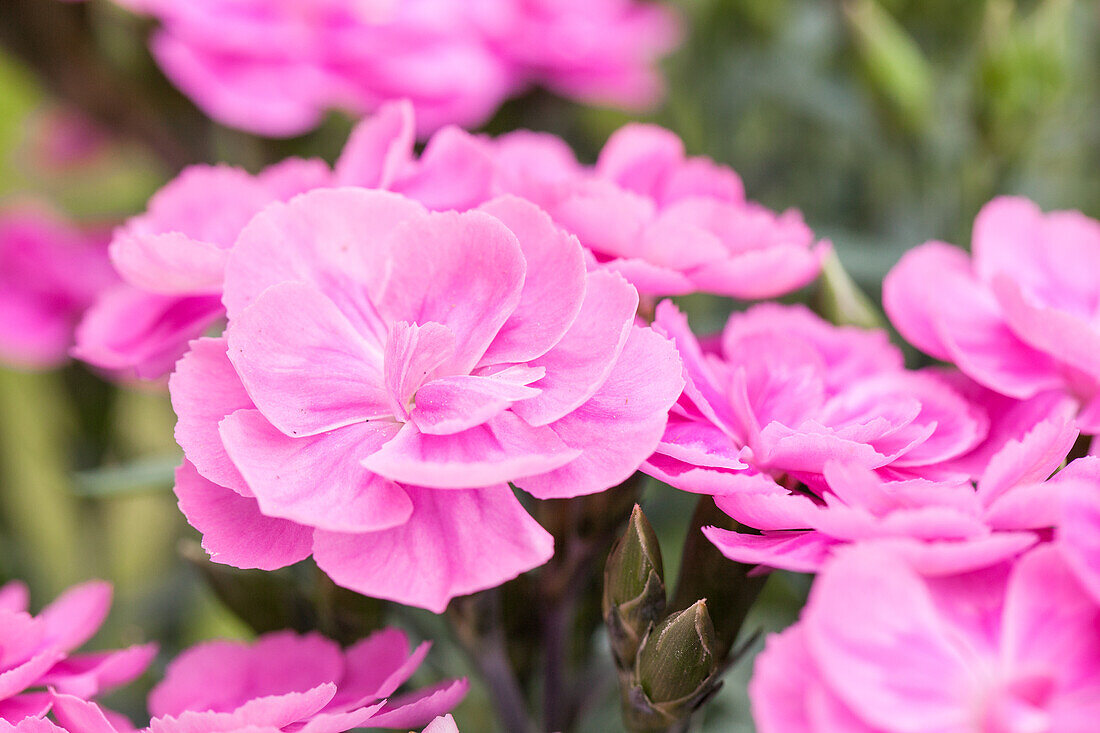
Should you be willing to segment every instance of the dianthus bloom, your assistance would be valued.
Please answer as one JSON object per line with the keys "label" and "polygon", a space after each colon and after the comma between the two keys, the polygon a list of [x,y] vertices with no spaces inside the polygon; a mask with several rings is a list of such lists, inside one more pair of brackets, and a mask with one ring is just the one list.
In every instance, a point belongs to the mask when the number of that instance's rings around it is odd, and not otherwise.
{"label": "dianthus bloom", "polygon": [[312,556],[335,582],[362,593],[442,611],[451,597],[492,587],[548,560],[553,540],[520,506],[508,481],[543,499],[599,492],[625,480],[655,447],[682,386],[681,364],[671,343],[649,329],[633,325],[639,295],[613,272],[586,272],[581,246],[532,204],[515,198],[498,199],[468,213],[431,213],[416,201],[392,193],[347,188],[315,191],[266,209],[245,228],[230,254],[224,290],[229,324],[225,338],[198,340],[169,382],[186,460],[176,476],[180,505],[215,560],[242,567],[276,568]]}
{"label": "dianthus bloom", "polygon": [[1100,327],[1096,318],[1100,301],[1100,223],[1077,212],[1063,211],[1045,214],[1025,198],[997,198],[982,209],[974,224],[971,259],[963,250],[936,241],[908,252],[884,280],[884,304],[893,323],[907,340],[933,357],[955,363],[961,371],[988,388],[1015,398],[1028,398],[1050,389],[1073,396],[1080,404],[1079,424],[1086,434],[1100,433]]}
{"label": "dianthus bloom", "polygon": [[653,125],[629,124],[610,136],[593,168],[582,167],[565,144],[554,136],[523,131],[501,136],[493,146],[501,189],[535,201],[581,240],[603,267],[620,272],[645,295],[678,295],[701,291],[743,299],[762,299],[784,295],[815,279],[830,245],[818,242],[795,209],[778,215],[759,204],[746,200],[742,183],[735,172],[704,157],[687,157],[681,140],[674,133]]}
{"label": "dianthus bloom", "polygon": [[152,39],[152,52],[168,77],[214,120],[252,132],[277,137],[301,134],[316,126],[327,109],[338,108],[363,115],[389,100],[408,97],[416,106],[422,134],[449,124],[475,126],[487,120],[503,100],[536,83],[590,101],[640,107],[658,100],[663,87],[654,62],[676,44],[679,36],[676,20],[667,7],[633,0],[482,0],[476,3],[441,0],[119,0],[161,21]]}
{"label": "dianthus bloom", "polygon": [[823,489],[794,492],[769,482],[714,499],[720,508],[743,524],[763,531],[758,535],[707,527],[704,532],[726,556],[738,561],[800,571],[816,571],[835,552],[846,544],[874,542],[904,556],[922,573],[940,575],[970,571],[997,563],[1034,545],[1060,522],[1059,506],[1064,496],[1081,485],[1100,485],[1100,459],[1088,457],[1076,460],[1048,481],[1047,477],[1058,468],[1078,434],[1071,425],[1049,422],[1038,425],[1020,441],[1011,441],[990,459],[986,472],[975,485],[967,481],[930,481],[923,479],[886,481],[868,469],[834,463],[826,463]]}
{"label": "dianthus bloom", "polygon": [[140,645],[117,651],[71,654],[91,638],[104,620],[110,605],[112,588],[104,582],[88,582],[69,589],[35,617],[28,613],[28,589],[21,583],[13,582],[0,587],[0,722],[16,723],[27,717],[40,717],[50,708],[50,695],[46,687],[83,699],[91,698],[106,690],[134,679],[144,671],[156,652],[155,645]]}
{"label": "dianthus bloom", "polygon": [[654,327],[674,340],[684,361],[688,384],[672,414],[663,440],[644,470],[680,489],[725,495],[761,473],[781,479],[787,474],[814,486],[828,461],[843,461],[899,477],[952,475],[943,465],[979,447],[989,434],[989,419],[980,406],[967,400],[938,373],[905,371],[900,352],[889,343],[884,332],[832,326],[802,307],[762,304],[731,316],[721,336],[701,344],[689,328],[686,318],[668,300],[658,305]]}
{"label": "dianthus bloom", "polygon": [[[448,681],[409,694],[393,696],[421,664],[431,644],[425,642],[410,654],[406,636],[396,629],[378,631],[343,652],[337,644],[314,633],[275,632],[263,635],[254,642],[210,641],[187,650],[169,664],[165,677],[151,692],[148,706],[153,717],[145,731],[149,733],[264,732],[340,733],[357,728],[417,728],[454,707],[469,689],[466,680]],[[42,727],[46,733],[63,729],[72,733],[111,733],[132,729],[112,723],[97,706],[65,694],[53,694],[53,714],[62,727]]]}
{"label": "dianthus bloom", "polygon": [[799,624],[770,639],[757,661],[749,690],[756,722],[761,733],[926,733],[933,731],[968,733],[1038,732],[1085,733],[1095,730],[1100,714],[1100,606],[1088,596],[1053,546],[1045,545],[1028,553],[1010,568],[1005,565],[954,578],[924,579],[893,555],[867,547],[840,555],[817,579]]}
{"label": "dianthus bloom", "polygon": [[0,361],[22,367],[47,368],[63,364],[73,341],[73,332],[78,320],[99,292],[116,281],[107,258],[106,237],[81,231],[51,212],[26,204],[17,204],[0,207]]}

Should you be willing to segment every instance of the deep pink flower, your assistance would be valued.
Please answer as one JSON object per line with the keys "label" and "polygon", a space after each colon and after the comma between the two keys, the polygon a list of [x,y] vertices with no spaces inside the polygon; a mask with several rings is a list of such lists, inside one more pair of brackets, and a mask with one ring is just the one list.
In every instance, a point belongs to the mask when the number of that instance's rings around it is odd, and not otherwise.
{"label": "deep pink flower", "polygon": [[814,492],[793,492],[765,480],[714,500],[725,512],[747,526],[763,531],[757,535],[712,528],[703,530],[727,557],[742,562],[801,571],[816,571],[842,544],[875,542],[906,557],[922,573],[939,575],[963,572],[989,566],[1032,546],[1060,522],[1059,508],[1063,495],[1081,482],[1098,479],[1095,459],[1078,459],[1049,480],[1072,446],[1078,431],[1070,424],[1053,421],[1039,424],[1019,441],[1013,440],[992,456],[983,476],[974,484],[968,481],[885,480],[866,468],[832,462],[825,465],[824,486]]}
{"label": "deep pink flower", "polygon": [[152,40],[152,52],[167,76],[213,118],[228,125],[271,136],[300,135],[317,125],[327,109],[340,108],[362,116],[389,100],[408,98],[415,104],[421,133],[429,133],[449,123],[473,127],[487,120],[504,99],[536,83],[589,100],[637,106],[655,102],[661,87],[654,63],[678,41],[677,23],[666,7],[627,0],[596,0],[588,3],[530,0],[483,0],[476,2],[433,0],[122,0],[123,4],[156,17],[161,23]]}
{"label": "deep pink flower", "polygon": [[1087,435],[1100,431],[1100,280],[1095,276],[1100,264],[1100,223],[1077,212],[1063,211],[1044,214],[1032,202],[1019,198],[998,198],[986,205],[975,220],[972,242],[973,258],[960,249],[934,241],[908,252],[884,280],[884,304],[892,321],[906,339],[933,357],[955,363],[963,373],[994,391],[1022,400],[1053,389],[1074,397],[1080,403],[1079,425]]}
{"label": "deep pink flower", "polygon": [[519,505],[508,481],[543,499],[599,492],[626,479],[655,447],[684,381],[673,345],[649,329],[633,325],[638,295],[619,275],[586,271],[581,247],[532,204],[513,198],[498,199],[470,213],[431,213],[411,199],[377,190],[319,190],[268,208],[247,226],[230,255],[225,288],[229,322],[226,338],[198,340],[169,382],[187,461],[176,474],[179,503],[215,560],[243,567],[275,568],[312,556],[334,581],[359,592],[441,611],[452,597],[493,586],[546,561],[552,553],[552,539]]}
{"label": "deep pink flower", "polygon": [[835,559],[817,579],[799,624],[770,639],[757,661],[749,689],[755,720],[761,733],[930,733],[1017,733],[1028,732],[1089,733],[1100,718],[1100,606],[1086,594],[1055,549],[1047,545],[1029,552],[1009,569],[1007,565],[959,577],[924,580],[898,558],[870,547],[851,551]]}
{"label": "deep pink flower", "polygon": [[43,368],[57,366],[66,360],[77,321],[99,292],[113,284],[115,279],[107,259],[106,236],[81,231],[55,214],[35,205],[17,204],[0,208],[0,361],[22,367]]}
{"label": "deep pink flower", "polygon": [[556,137],[523,131],[503,136],[493,144],[500,189],[535,201],[578,238],[604,267],[620,272],[645,295],[676,295],[702,291],[744,299],[764,299],[784,294],[810,283],[818,274],[829,244],[818,243],[795,209],[777,214],[745,198],[742,184],[735,172],[704,157],[686,157],[682,141],[672,132],[650,125],[631,124],[620,129],[609,138],[593,169],[580,166],[569,149]]}
{"label": "deep pink flower", "polygon": [[688,384],[672,413],[663,440],[643,469],[679,489],[725,495],[765,474],[780,478],[787,474],[814,486],[828,461],[850,462],[893,476],[968,476],[969,466],[951,469],[951,462],[980,447],[988,436],[988,417],[981,407],[962,396],[940,373],[905,371],[900,352],[889,343],[884,332],[832,326],[802,307],[762,304],[731,316],[721,337],[703,347],[673,303],[665,300],[657,309],[654,327],[674,340],[684,361]]}
{"label": "deep pink flower", "polygon": [[[137,645],[123,650],[77,654],[72,653],[92,637],[106,616],[110,605],[111,589],[107,583],[95,581],[75,586],[64,593],[35,617],[28,613],[29,596],[26,586],[15,581],[0,587],[0,721],[15,723],[29,716],[40,717],[50,708],[50,696],[47,687],[85,700],[139,676],[149,664],[156,652],[155,645]],[[29,724],[23,730],[34,730],[33,724]]]}

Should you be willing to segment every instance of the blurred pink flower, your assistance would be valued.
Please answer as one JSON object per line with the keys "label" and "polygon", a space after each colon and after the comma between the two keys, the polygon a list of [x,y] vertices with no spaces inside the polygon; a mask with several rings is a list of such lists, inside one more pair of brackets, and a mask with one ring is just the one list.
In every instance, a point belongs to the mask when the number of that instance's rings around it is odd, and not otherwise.
{"label": "blurred pink flower", "polygon": [[968,733],[1040,732],[1083,733],[1093,731],[1100,716],[1100,606],[1085,593],[1054,548],[1043,545],[1013,564],[952,578],[923,579],[893,555],[868,547],[844,553],[818,577],[800,622],[770,639],[756,662],[749,692],[760,733],[926,733],[933,731]]}
{"label": "blurred pink flower", "polygon": [[1065,555],[1067,562],[1082,584],[1099,604],[1100,602],[1100,459],[1091,455],[1075,460],[1073,465],[1079,465],[1089,470],[1081,473],[1062,493],[1062,512],[1057,529],[1057,543]]}
{"label": "blurred pink flower", "polygon": [[656,445],[683,384],[679,359],[667,339],[633,324],[638,295],[621,277],[609,272],[586,273],[581,246],[532,204],[515,198],[497,199],[470,213],[430,213],[416,201],[389,192],[342,189],[307,193],[286,204],[269,207],[246,227],[230,256],[224,294],[230,320],[226,338],[197,340],[169,382],[186,460],[176,476],[180,505],[215,560],[242,567],[279,568],[310,555],[338,583],[362,593],[442,611],[451,597],[492,587],[548,560],[553,539],[521,508],[507,482],[546,499],[599,492],[627,479]]}
{"label": "blurred pink flower", "polygon": [[365,115],[390,99],[409,98],[416,107],[420,133],[428,133],[450,123],[473,127],[487,120],[503,100],[536,83],[591,101],[638,107],[653,103],[660,96],[661,84],[654,62],[679,41],[678,23],[667,7],[628,0],[590,0],[586,3],[538,0],[482,0],[476,3],[435,0],[119,0],[135,10],[153,15],[161,22],[152,39],[152,52],[168,77],[214,119],[231,126],[274,137],[298,135],[316,126],[330,107]]}
{"label": "blurred pink flower", "polygon": [[184,652],[169,665],[164,679],[150,692],[149,707],[153,719],[149,729],[154,733],[187,733],[198,730],[229,730],[251,726],[308,731],[312,733],[339,733],[357,727],[416,728],[457,706],[469,688],[466,680],[448,681],[402,696],[393,695],[417,670],[431,646],[426,641],[410,654],[408,640],[399,629],[381,630],[343,651],[337,644],[314,633],[273,632],[262,636],[252,644],[233,641],[206,642]]}
{"label": "blurred pink flower", "polygon": [[[51,698],[47,688],[83,699],[91,698],[106,690],[130,681],[142,673],[155,655],[155,645],[140,645],[117,651],[94,652],[72,655],[74,651],[93,636],[105,618],[111,602],[111,587],[106,583],[95,581],[75,586],[65,592],[35,617],[28,613],[29,595],[25,585],[14,581],[0,587],[0,721],[15,723],[27,717],[42,717],[50,708]],[[35,731],[33,723],[18,729]]]}
{"label": "blurred pink flower", "polygon": [[1100,223],[1077,212],[1063,211],[1044,214],[1027,199],[1005,197],[993,200],[982,209],[973,225],[972,258],[958,248],[932,241],[907,253],[884,280],[884,304],[892,321],[906,339],[930,355],[956,364],[961,371],[988,388],[1015,398],[1028,398],[1053,388],[1074,397],[1080,403],[1079,425],[1086,434],[1100,433],[1100,280],[1095,276],[1100,266]]}
{"label": "blurred pink flower", "polygon": [[769,480],[759,473],[781,478],[787,475],[816,486],[827,461],[850,463],[899,477],[969,476],[970,466],[950,467],[950,463],[981,446],[989,434],[989,419],[981,407],[962,396],[939,373],[905,371],[900,352],[890,344],[884,332],[830,325],[802,307],[762,304],[731,316],[720,338],[702,344],[690,330],[686,319],[669,300],[658,305],[654,327],[675,341],[685,365],[688,384],[672,413],[663,440],[643,470],[683,490],[723,495]]}
{"label": "blurred pink flower", "polygon": [[107,258],[106,237],[80,230],[57,215],[34,204],[19,203],[0,207],[0,362],[27,368],[50,368],[64,363],[73,340],[73,331],[80,316],[98,294],[116,281]]}
{"label": "blurred pink flower", "polygon": [[520,195],[539,204],[590,249],[600,266],[622,273],[641,293],[655,296],[684,294],[701,291],[743,299],[763,299],[782,295],[806,285],[817,276],[830,245],[816,240],[795,209],[777,214],[745,198],[742,183],[734,171],[703,157],[687,157],[681,140],[674,133],[652,125],[630,124],[611,135],[593,169],[580,166],[567,146],[554,136],[524,131],[504,135],[493,144],[498,189]]}
{"label": "blurred pink flower", "polygon": [[460,732],[452,716],[446,715],[436,719],[424,729],[423,733],[460,733]]}

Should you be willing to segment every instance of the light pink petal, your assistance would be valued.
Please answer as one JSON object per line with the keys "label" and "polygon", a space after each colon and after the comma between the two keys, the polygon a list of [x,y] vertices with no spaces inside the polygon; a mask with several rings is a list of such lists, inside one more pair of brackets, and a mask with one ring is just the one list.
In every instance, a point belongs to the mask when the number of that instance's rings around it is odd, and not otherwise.
{"label": "light pink petal", "polygon": [[0,587],[0,610],[5,610],[15,612],[26,612],[29,607],[29,590],[26,584],[21,581],[11,581]]}
{"label": "light pink petal", "polygon": [[460,732],[452,716],[448,714],[449,715],[438,717],[434,720],[424,729],[423,733],[460,733]]}
{"label": "light pink petal", "polygon": [[[908,251],[886,276],[883,282],[883,305],[892,323],[906,340],[933,357],[946,361],[950,360],[950,354],[942,340],[936,324],[945,301],[952,294],[947,290],[969,276],[970,264],[965,252],[956,247],[938,242],[930,242]],[[954,278],[942,280],[940,276],[946,272],[956,273]]]}
{"label": "light pink petal", "polygon": [[1096,666],[1100,655],[1100,608],[1081,585],[1057,549],[1048,544],[1035,550],[1020,559],[1014,568],[1006,591],[1001,643],[1002,656],[1006,664],[1056,675],[1066,692],[1077,686],[1096,691],[1100,686],[1100,669]]}
{"label": "light pink petal", "polygon": [[238,567],[271,570],[293,564],[307,558],[311,552],[313,529],[285,520],[262,515],[255,499],[247,498],[203,478],[186,460],[176,472],[175,490],[181,510],[190,524],[203,534],[202,545],[214,561]]}
{"label": "light pink petal", "polygon": [[1058,530],[1058,540],[1067,562],[1081,583],[1092,595],[1096,602],[1100,604],[1100,489],[1096,483],[1082,483],[1063,495],[1063,514]]}
{"label": "light pink petal", "polygon": [[678,415],[671,415],[657,452],[683,462],[699,466],[730,469],[734,470],[748,467],[738,458],[742,447],[733,441],[728,435],[714,425],[698,420],[691,420]]}
{"label": "light pink petal", "polygon": [[394,481],[438,488],[476,488],[546,472],[562,466],[580,455],[582,451],[567,446],[550,427],[532,427],[508,411],[477,427],[451,435],[432,435],[423,433],[411,424],[406,424],[398,434],[378,451],[362,459],[362,464],[369,470]]}
{"label": "light pink petal", "polygon": [[102,368],[112,370],[132,370],[137,376],[149,379],[158,378],[170,372],[177,359],[186,351],[188,342],[201,336],[224,315],[224,311],[218,297],[210,295],[183,297],[168,296],[145,292],[126,284],[121,284],[107,292],[86,312],[76,331],[76,344],[72,351],[72,356]]}
{"label": "light pink petal", "polygon": [[759,467],[820,474],[828,461],[833,460],[875,468],[887,463],[888,458],[879,453],[870,445],[839,436],[836,431],[808,420],[794,429],[777,422],[770,423],[764,427],[756,444],[751,450],[747,449],[742,455],[742,460]]}
{"label": "light pink petal", "polygon": [[684,160],[684,144],[675,133],[655,125],[639,124],[635,123],[623,126],[609,137],[600,153],[596,166],[598,174],[636,192],[653,195],[657,192],[665,176]]}
{"label": "light pink petal", "polygon": [[829,556],[836,542],[822,534],[815,532],[778,532],[759,535],[741,533],[714,527],[705,527],[701,530],[713,544],[729,559],[746,564],[790,570],[796,572],[817,572]]}
{"label": "light pink petal", "polygon": [[38,617],[45,625],[44,641],[54,647],[67,651],[74,650],[93,637],[105,619],[111,605],[112,589],[110,584],[102,581],[90,581],[69,588],[43,610]]}
{"label": "light pink petal", "polygon": [[411,163],[415,138],[414,114],[412,104],[406,99],[384,104],[354,128],[335,166],[335,176],[337,185],[384,189],[389,188],[402,170]]}
{"label": "light pink petal", "polygon": [[481,212],[439,213],[405,223],[394,235],[388,278],[376,300],[383,315],[391,320],[418,323],[433,321],[447,326],[456,337],[456,354],[449,368],[453,373],[468,373],[478,362],[501,328],[519,304],[526,268],[522,251],[514,234],[498,220]]}
{"label": "light pink petal", "polygon": [[816,680],[818,672],[807,648],[802,625],[796,624],[782,633],[768,636],[763,650],[754,660],[753,675],[748,687],[754,721],[760,733],[817,733],[812,725],[808,708],[807,693]]}
{"label": "light pink petal", "polygon": [[808,529],[815,526],[814,520],[821,509],[807,496],[793,493],[777,485],[768,476],[756,474],[757,479],[752,486],[746,483],[743,490],[715,497],[715,503],[724,512],[745,526],[764,531]]}
{"label": "light pink petal", "polygon": [[448,125],[433,135],[420,158],[416,172],[403,177],[393,185],[393,189],[424,204],[428,208],[435,211],[466,211],[479,205],[490,197],[492,189],[494,165],[484,144],[461,128]]}
{"label": "light pink petal", "polygon": [[48,649],[15,666],[0,672],[0,701],[8,699],[35,685],[42,676],[57,662],[64,658],[65,654],[64,650],[53,648]]}
{"label": "light pink petal", "polygon": [[117,729],[109,720],[102,710],[93,703],[76,696],[60,693],[51,693],[52,713],[59,723],[67,730],[71,732],[90,733],[118,733]]}
{"label": "light pink petal", "polygon": [[658,452],[649,457],[640,468],[644,473],[679,489],[691,492],[712,495],[722,495],[738,491],[745,482],[755,484],[755,478],[746,479],[745,476],[756,476],[743,471],[720,468],[707,468],[673,458]]}
{"label": "light pink petal", "polygon": [[227,341],[223,338],[205,338],[192,342],[188,352],[179,362],[168,382],[173,408],[178,418],[175,430],[175,437],[189,461],[202,476],[213,482],[232,489],[245,496],[252,495],[244,480],[226,452],[218,430],[221,420],[240,409],[250,409],[255,407],[227,356]]}
{"label": "light pink petal", "polygon": [[812,282],[820,272],[824,258],[832,249],[826,242],[811,249],[801,246],[781,245],[740,253],[721,261],[705,264],[690,271],[688,275],[696,290],[750,300],[778,297],[798,289]]}
{"label": "light pink petal", "polygon": [[439,435],[453,434],[483,424],[520,400],[528,400],[541,394],[539,389],[486,377],[460,375],[433,380],[417,390],[415,407],[410,416],[421,432]]}
{"label": "light pink petal", "polygon": [[136,234],[122,229],[111,243],[111,258],[118,272],[132,285],[154,293],[191,295],[201,293],[220,294],[228,255],[226,251],[216,245],[196,240],[178,232],[158,234]]}
{"label": "light pink petal", "polygon": [[177,716],[186,711],[231,712],[255,698],[307,692],[325,684],[338,682],[343,672],[343,659],[339,645],[315,633],[300,635],[290,630],[263,634],[252,644],[233,641],[217,641],[204,643],[186,650],[170,663],[163,679],[150,694],[148,704],[153,717]]}
{"label": "light pink petal", "polygon": [[351,425],[314,436],[291,439],[278,430],[257,410],[240,410],[221,422],[220,432],[227,450],[251,489],[263,514],[315,528],[341,532],[375,531],[400,525],[410,517],[412,505],[400,486],[363,468],[360,461],[396,434],[399,425],[386,421],[372,421]]}
{"label": "light pink petal", "polygon": [[72,656],[58,663],[41,679],[41,684],[50,686],[63,693],[75,695],[85,699],[93,697],[105,690],[125,684],[135,679],[145,671],[157,653],[157,645],[147,644],[116,651],[102,652]]}
{"label": "light pink petal", "polygon": [[348,648],[345,654],[345,672],[340,684],[340,688],[329,709],[361,701],[368,698],[377,699],[388,697],[415,672],[427,651],[427,645],[421,645],[411,657],[409,641],[404,631],[394,628],[386,628],[375,632]]}
{"label": "light pink petal", "polygon": [[817,580],[805,618],[808,646],[822,673],[840,697],[856,714],[873,726],[909,733],[962,728],[968,712],[958,699],[960,686],[966,684],[970,655],[958,643],[940,615],[922,581],[902,563],[888,555],[869,551],[841,554]]}
{"label": "light pink petal", "polygon": [[335,582],[369,596],[378,597],[443,613],[450,598],[495,586],[547,561],[553,552],[553,538],[527,514],[508,487],[503,485],[474,490],[445,491],[406,486],[414,504],[414,514],[404,526],[381,532],[357,535],[318,532],[315,548],[315,560]]}
{"label": "light pink petal", "polygon": [[452,360],[456,351],[456,341],[453,332],[445,326],[434,322],[417,324],[401,321],[392,325],[383,358],[383,370],[386,389],[394,415],[401,419],[406,419],[417,391],[424,382],[432,379],[441,368]]}
{"label": "light pink petal", "polygon": [[541,394],[514,407],[515,412],[532,425],[546,425],[566,416],[595,394],[608,377],[620,356],[630,335],[638,302],[638,292],[619,276],[604,271],[587,274],[584,299],[579,315],[559,342],[546,354],[530,362],[531,366],[546,368],[546,376],[533,385],[541,390]]}
{"label": "light pink petal", "polygon": [[892,555],[902,560],[917,572],[926,577],[948,577],[996,566],[1020,554],[1039,542],[1039,536],[1032,532],[1014,532],[998,531],[986,536],[959,540],[921,540],[903,537],[865,540],[856,546],[870,548],[875,552]]}
{"label": "light pink petal", "polygon": [[515,484],[539,498],[565,498],[600,491],[625,481],[656,448],[664,432],[668,411],[679,397],[684,385],[681,362],[673,344],[650,328],[633,327],[618,360],[600,389],[580,407],[549,426],[568,446],[584,452],[572,462],[545,474],[517,479]]}
{"label": "light pink petal", "polygon": [[465,680],[443,682],[405,695],[391,698],[382,710],[375,714],[370,721],[371,726],[406,729],[420,727],[440,714],[451,710],[461,702],[469,688],[469,683]]}
{"label": "light pink petal", "polygon": [[501,329],[481,360],[481,364],[525,362],[543,355],[563,337],[578,318],[587,285],[583,252],[576,239],[559,228],[546,213],[527,201],[509,196],[495,199],[481,206],[480,210],[501,220],[517,237],[526,262],[526,274],[519,304]]}
{"label": "light pink petal", "polygon": [[335,185],[332,171],[327,162],[318,158],[306,159],[291,157],[264,168],[256,177],[266,190],[279,201],[286,201],[297,195],[313,189],[329,187]]}
{"label": "light pink petal", "polygon": [[1024,293],[1019,284],[1000,274],[992,280],[992,290],[1001,308],[1005,319],[1015,335],[1032,347],[1089,374],[1094,379],[1100,379],[1100,334],[1094,325],[1077,315],[1038,304]]}
{"label": "light pink petal", "polygon": [[235,318],[228,331],[228,350],[229,358],[257,407],[280,431],[291,436],[311,436],[332,429],[391,414],[389,397],[383,383],[383,355],[359,334],[334,303],[313,286],[296,283],[284,283],[271,287]]}
{"label": "light pink petal", "polygon": [[334,695],[337,686],[325,683],[305,692],[294,692],[281,695],[251,699],[232,713],[221,713],[185,711],[175,717],[171,716],[155,717],[150,724],[151,733],[230,733],[279,731],[294,723],[309,719],[323,708]]}
{"label": "light pink petal", "polygon": [[1078,436],[1078,430],[1072,422],[1055,420],[1040,423],[1018,440],[1009,440],[1002,449],[991,458],[985,471],[978,482],[978,492],[984,503],[988,504],[1018,484],[1041,482],[1050,476],[1062,463]]}
{"label": "light pink petal", "polygon": [[226,270],[224,302],[232,319],[269,287],[282,282],[310,283],[327,295],[363,336],[374,334],[378,343],[385,343],[385,330],[369,298],[381,285],[386,273],[385,263],[390,251],[390,235],[398,223],[425,215],[424,207],[414,201],[388,192],[362,189],[345,188],[310,191],[285,204],[274,204],[255,217],[241,233],[232,252]]}
{"label": "light pink petal", "polygon": [[694,292],[696,288],[689,275],[670,268],[654,264],[640,258],[620,258],[612,260],[601,266],[602,269],[618,273],[634,286],[641,293],[653,296],[667,296],[684,295]]}

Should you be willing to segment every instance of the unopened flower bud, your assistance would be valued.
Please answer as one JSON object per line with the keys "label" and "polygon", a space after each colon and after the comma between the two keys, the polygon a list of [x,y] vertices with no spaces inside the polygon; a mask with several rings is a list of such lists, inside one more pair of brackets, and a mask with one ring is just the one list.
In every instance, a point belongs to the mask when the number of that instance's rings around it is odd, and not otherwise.
{"label": "unopened flower bud", "polygon": [[625,533],[611,550],[606,566],[603,601],[604,615],[615,654],[621,668],[632,668],[638,646],[648,630],[663,615],[666,603],[662,558],[656,534],[639,507],[635,505]]}

